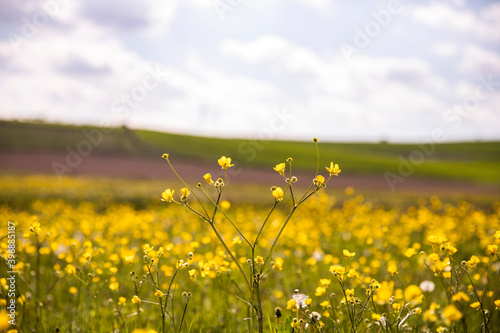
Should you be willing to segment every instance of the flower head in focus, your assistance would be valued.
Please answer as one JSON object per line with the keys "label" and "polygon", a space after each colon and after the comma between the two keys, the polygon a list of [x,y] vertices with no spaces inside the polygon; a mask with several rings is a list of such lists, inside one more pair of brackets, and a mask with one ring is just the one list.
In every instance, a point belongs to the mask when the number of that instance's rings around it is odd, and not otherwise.
{"label": "flower head in focus", "polygon": [[230,157],[223,156],[218,160],[218,164],[222,167],[221,168],[225,170],[235,165],[230,163],[232,161]]}

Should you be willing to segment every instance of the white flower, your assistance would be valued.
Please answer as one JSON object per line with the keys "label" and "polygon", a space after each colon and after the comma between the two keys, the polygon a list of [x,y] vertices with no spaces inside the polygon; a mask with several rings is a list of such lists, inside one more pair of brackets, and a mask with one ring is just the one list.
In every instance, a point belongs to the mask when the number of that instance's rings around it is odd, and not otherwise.
{"label": "white flower", "polygon": [[419,286],[420,288],[423,292],[430,292],[434,291],[435,287],[435,285],[432,281],[426,280],[424,282],[423,280]]}

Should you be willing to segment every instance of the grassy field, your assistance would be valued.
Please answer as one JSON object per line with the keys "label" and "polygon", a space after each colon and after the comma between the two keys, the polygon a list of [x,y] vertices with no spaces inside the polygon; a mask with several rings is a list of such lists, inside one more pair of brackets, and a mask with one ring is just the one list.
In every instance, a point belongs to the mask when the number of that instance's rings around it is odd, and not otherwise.
{"label": "grassy field", "polygon": [[[411,177],[447,180],[459,180],[500,185],[500,142],[451,143],[420,146],[415,144],[363,143],[330,143],[321,141],[321,161],[339,161],[343,169],[352,174],[364,175],[383,174],[388,171],[398,175],[400,169],[409,166],[413,169]],[[295,167],[299,170],[310,170],[315,164],[315,153],[309,142],[262,141],[254,140],[205,138],[123,128],[114,128],[111,132],[102,136],[102,142],[95,146],[93,152],[100,154],[115,154],[141,156],[145,158],[156,158],[165,151],[186,161],[212,161],[222,155],[231,156],[239,165],[247,167],[266,167],[277,163],[292,155],[295,160]],[[91,127],[0,121],[0,149],[20,151],[34,150],[41,151],[64,151],[67,146],[75,149],[80,141],[88,139],[82,132],[96,130]]]}
{"label": "grassy field", "polygon": [[[94,332],[259,332],[259,308],[264,332],[445,332],[477,332],[485,322],[492,333],[500,324],[500,294],[497,283],[500,268],[497,251],[500,240],[500,202],[491,201],[481,207],[465,201],[450,202],[438,197],[386,197],[385,206],[366,200],[361,195],[335,188],[335,183],[330,183],[327,189],[313,187],[311,197],[299,205],[291,220],[286,220],[295,205],[288,189],[280,202],[266,188],[260,188],[260,199],[253,204],[233,195],[242,191],[229,186],[221,193],[214,185],[203,184],[206,195],[194,186],[186,202],[204,216],[203,209],[193,195],[195,191],[203,200],[209,223],[181,204],[160,201],[163,185],[152,181],[66,178],[61,182],[50,176],[1,176],[0,181],[0,238],[0,254],[5,260],[0,261],[0,332],[14,327],[19,332]],[[5,316],[12,298],[16,304],[16,326],[9,326]],[[246,238],[253,244],[267,216],[269,217],[254,250],[245,243]],[[8,279],[9,263],[17,273],[15,287]],[[208,197],[216,200],[221,197],[217,215]],[[182,202],[180,188],[173,188],[175,201]],[[10,257],[9,242],[15,239],[16,253]],[[286,223],[284,230],[274,249],[272,244]],[[294,189],[297,200],[305,189]],[[279,306],[282,318],[274,317]]]}

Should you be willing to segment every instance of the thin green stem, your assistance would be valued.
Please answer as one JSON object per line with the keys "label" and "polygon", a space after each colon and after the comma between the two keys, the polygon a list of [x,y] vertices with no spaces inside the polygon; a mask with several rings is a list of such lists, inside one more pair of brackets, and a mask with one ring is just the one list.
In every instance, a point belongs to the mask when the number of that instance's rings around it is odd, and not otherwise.
{"label": "thin green stem", "polygon": [[179,327],[179,332],[181,332],[182,327],[186,312],[189,301],[190,300],[186,300],[186,302],[183,312],[181,319],[181,321]]}
{"label": "thin green stem", "polygon": [[178,179],[182,182],[185,187],[189,189],[190,193],[191,191],[201,206],[207,217],[207,219],[209,215],[200,199],[199,198],[196,194],[189,186],[180,176],[176,171],[169,159],[167,155],[166,159],[170,167]]}
{"label": "thin green stem", "polygon": [[[202,187],[203,192],[206,194],[209,199],[215,206],[223,215],[230,223],[247,244],[251,247],[252,245],[240,230],[234,223],[228,215],[222,210],[218,204],[218,199],[216,203],[210,196],[209,197],[205,190]],[[221,193],[219,193],[219,198],[220,198]]]}
{"label": "thin green stem", "polygon": [[240,272],[241,272],[245,279],[245,281],[250,291],[252,291],[252,289],[250,281],[247,275],[244,271],[239,262],[235,257],[221,236],[214,224],[215,223],[209,223],[211,227],[215,233],[217,237],[225,249],[237,266]]}
{"label": "thin green stem", "polygon": [[298,205],[297,206],[293,206],[283,224],[272,244],[265,258],[262,266],[260,272],[262,273],[267,263],[269,258],[270,258],[277,243],[281,235],[296,209],[297,209]]}
{"label": "thin green stem", "polygon": [[318,175],[319,171],[320,158],[319,149],[317,142],[317,140],[314,141],[315,145],[317,158],[317,164],[315,178]]}
{"label": "thin green stem", "polygon": [[266,218],[261,226],[260,231],[259,229],[258,235],[257,235],[253,245],[252,248],[255,248],[258,243],[260,236],[269,218],[276,207],[278,203],[279,202],[275,200],[275,202],[273,206],[268,214]]}

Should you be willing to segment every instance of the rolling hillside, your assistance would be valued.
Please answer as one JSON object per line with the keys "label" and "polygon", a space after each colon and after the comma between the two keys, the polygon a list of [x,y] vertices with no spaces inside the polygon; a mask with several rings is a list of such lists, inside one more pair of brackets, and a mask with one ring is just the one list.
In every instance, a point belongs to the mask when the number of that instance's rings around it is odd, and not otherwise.
{"label": "rolling hillside", "polygon": [[[314,145],[310,142],[262,141],[256,140],[206,138],[124,128],[98,129],[94,127],[53,124],[0,121],[0,150],[10,152],[53,152],[65,153],[82,149],[90,149],[92,154],[111,156],[132,156],[143,159],[157,159],[162,153],[167,152],[184,162],[193,163],[211,161],[223,155],[231,156],[242,167],[268,167],[282,161],[291,156],[294,158],[294,167],[303,171],[314,169],[316,164],[316,155]],[[354,175],[387,175],[391,177],[410,177],[445,180],[459,180],[496,185],[500,185],[500,142],[476,142],[417,145],[413,144],[367,143],[329,143],[320,141],[321,166],[331,161],[339,163],[343,169]]]}

